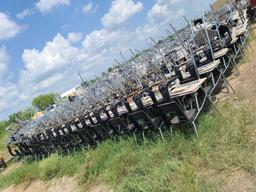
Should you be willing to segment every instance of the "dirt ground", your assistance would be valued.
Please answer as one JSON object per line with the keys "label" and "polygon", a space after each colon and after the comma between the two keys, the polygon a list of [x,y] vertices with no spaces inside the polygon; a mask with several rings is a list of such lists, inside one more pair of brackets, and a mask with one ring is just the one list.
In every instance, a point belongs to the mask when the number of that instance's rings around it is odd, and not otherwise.
{"label": "dirt ground", "polygon": [[35,181],[30,184],[23,184],[16,186],[11,186],[3,190],[2,192],[36,192],[34,191],[43,192],[80,192],[81,190],[77,187],[78,185],[75,178],[63,177],[64,178],[56,179],[52,179],[51,181],[47,182],[39,181]]}
{"label": "dirt ground", "polygon": [[236,172],[227,178],[226,183],[222,189],[220,190],[223,192],[255,192],[256,190],[256,177],[246,173],[240,172]]}
{"label": "dirt ground", "polygon": [[1,191],[4,192],[36,192],[34,191],[43,192],[81,192],[85,191],[96,192],[115,192],[110,187],[104,184],[98,183],[91,186],[89,190],[87,189],[82,189],[82,188],[78,183],[76,178],[74,177],[61,177],[63,178],[56,179],[52,179],[52,180],[48,182],[38,181],[33,181],[32,183],[28,184],[25,183],[20,185],[16,186],[13,185]]}
{"label": "dirt ground", "polygon": [[[236,93],[228,95],[224,93],[220,93],[219,97],[221,101],[225,99],[233,100],[234,105],[238,107],[242,105],[248,105],[251,103],[256,103],[256,80],[255,76],[256,62],[256,39],[251,44],[251,49],[249,48],[246,52],[245,61],[239,67],[241,75],[240,76],[232,75],[228,78]],[[54,179],[49,182],[35,181],[30,184],[23,184],[16,186],[11,186],[3,190],[2,192],[32,192],[36,191],[45,192],[77,192],[84,191],[84,189],[81,189],[78,184],[76,178],[63,177],[59,179]],[[234,171],[224,178],[224,186],[218,191],[225,192],[256,192],[256,176],[252,176],[247,173],[239,171]],[[94,192],[112,192],[114,191],[104,184],[97,183],[88,190]],[[256,144],[256,128],[255,131],[252,135],[252,139],[255,139]],[[256,25],[253,26],[255,33],[256,31]],[[6,170],[7,173],[11,170]],[[255,159],[256,157],[256,151],[255,153]]]}
{"label": "dirt ground", "polygon": [[[255,76],[256,62],[256,40],[253,40],[250,47],[245,52],[245,60],[241,61],[241,65],[239,66],[240,76],[232,75],[229,78],[230,83],[235,90],[235,93],[227,96],[228,97],[222,97],[223,95],[221,92],[221,99],[226,99],[233,100],[233,104],[238,107],[243,106],[248,106],[256,104],[256,80]],[[256,192],[256,177],[244,172],[237,171],[230,174],[225,180],[225,186],[219,191],[228,192]],[[256,128],[255,131],[251,136],[256,146]],[[252,26],[253,28],[254,34],[256,34],[256,24]],[[255,152],[255,159],[256,157],[256,150]]]}

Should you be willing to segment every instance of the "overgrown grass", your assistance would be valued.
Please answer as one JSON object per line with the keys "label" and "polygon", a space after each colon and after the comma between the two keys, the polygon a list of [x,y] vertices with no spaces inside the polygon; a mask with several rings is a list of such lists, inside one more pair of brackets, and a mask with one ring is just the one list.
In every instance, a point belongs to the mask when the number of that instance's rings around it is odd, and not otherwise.
{"label": "overgrown grass", "polygon": [[1,133],[0,131],[0,151],[3,151],[6,147],[6,143],[7,135],[9,135],[5,132],[3,132]]}
{"label": "overgrown grass", "polygon": [[42,161],[25,164],[13,172],[4,177],[0,177],[0,188],[12,184],[16,184],[30,181],[34,179],[50,180],[55,177],[69,176],[78,175],[80,183],[87,188],[96,181],[105,182],[117,191],[189,191],[215,191],[221,184],[221,175],[236,170],[241,170],[252,174],[256,174],[255,144],[251,136],[254,131],[256,123],[255,116],[256,112],[253,106],[245,106],[241,108],[237,108],[226,102],[218,106],[222,113],[222,117],[213,116],[209,114],[201,116],[199,123],[199,138],[189,137],[178,131],[173,137],[165,132],[165,143],[157,138],[154,141],[150,140],[145,144],[138,145],[130,138],[121,140],[117,142],[111,141],[107,141],[103,143],[96,149],[83,152],[78,152],[71,156],[62,158],[58,155],[54,155]]}
{"label": "overgrown grass", "polygon": [[0,129],[0,156],[4,157],[5,158],[7,156],[6,145],[7,140],[8,136],[8,132],[4,131],[5,130]]}

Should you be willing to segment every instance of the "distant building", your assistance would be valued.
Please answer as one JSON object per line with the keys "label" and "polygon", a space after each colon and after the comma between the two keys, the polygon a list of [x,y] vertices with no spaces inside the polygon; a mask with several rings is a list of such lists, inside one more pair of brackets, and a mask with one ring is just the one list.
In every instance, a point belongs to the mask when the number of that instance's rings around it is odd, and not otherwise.
{"label": "distant building", "polygon": [[82,87],[79,85],[65,92],[60,95],[62,99],[63,98],[67,98],[76,96],[82,91]]}

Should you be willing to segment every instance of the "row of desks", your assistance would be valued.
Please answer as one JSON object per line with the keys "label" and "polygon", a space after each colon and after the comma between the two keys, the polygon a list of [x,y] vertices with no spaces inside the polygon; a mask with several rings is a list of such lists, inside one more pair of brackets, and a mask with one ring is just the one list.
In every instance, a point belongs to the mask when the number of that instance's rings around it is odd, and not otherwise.
{"label": "row of desks", "polygon": [[[198,80],[181,85],[177,87],[175,85],[171,87],[169,87],[169,92],[171,97],[175,98],[193,94],[197,92],[202,86],[206,80],[206,78],[203,78]],[[212,62],[202,66],[198,68],[199,74],[201,75],[206,74],[211,72],[219,66],[221,62],[220,62],[219,58],[221,58],[227,54],[229,50],[227,47],[216,52],[214,52],[214,58],[217,59]],[[231,44],[233,44],[237,41],[239,36],[243,34],[247,30],[249,22],[246,12],[244,10],[243,15],[244,13],[245,22],[232,29],[232,40]],[[156,87],[153,86],[154,93],[156,97],[157,101],[161,101],[164,98],[158,89],[158,85],[154,86]],[[153,105],[153,102],[149,96],[146,96],[142,98],[142,99],[144,106],[149,106]],[[123,114],[128,113],[128,111],[124,105],[117,107],[117,109],[119,114]],[[138,110],[138,107],[133,100],[130,100],[129,104],[130,104],[132,110],[134,111]],[[236,19],[240,20],[240,16],[238,12],[238,10],[233,17],[234,21]],[[110,104],[107,108],[111,117],[115,117],[114,116],[110,109]],[[107,115],[103,113],[102,112],[101,117],[102,119],[106,119]],[[97,122],[96,118],[92,117],[93,122]],[[87,123],[91,124],[90,123],[89,120]]]}

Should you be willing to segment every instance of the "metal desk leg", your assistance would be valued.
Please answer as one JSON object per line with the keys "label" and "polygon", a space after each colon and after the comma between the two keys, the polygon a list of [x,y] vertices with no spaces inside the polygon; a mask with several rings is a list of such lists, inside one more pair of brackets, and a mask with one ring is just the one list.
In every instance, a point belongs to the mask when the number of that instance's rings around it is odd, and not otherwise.
{"label": "metal desk leg", "polygon": [[236,63],[235,58],[232,58],[231,63],[233,66],[238,76],[240,75],[240,73]]}
{"label": "metal desk leg", "polygon": [[229,90],[228,87],[230,87],[234,94],[235,92],[235,90],[234,89],[226,78],[224,74],[222,72],[222,75],[224,82],[226,88],[229,94]]}
{"label": "metal desk leg", "polygon": [[198,97],[198,93],[194,93],[194,96],[196,103],[197,110],[200,111],[200,108],[198,99],[197,95]]}
{"label": "metal desk leg", "polygon": [[197,128],[194,121],[192,121],[192,123],[193,129],[196,135],[196,137],[198,137],[198,133]]}

